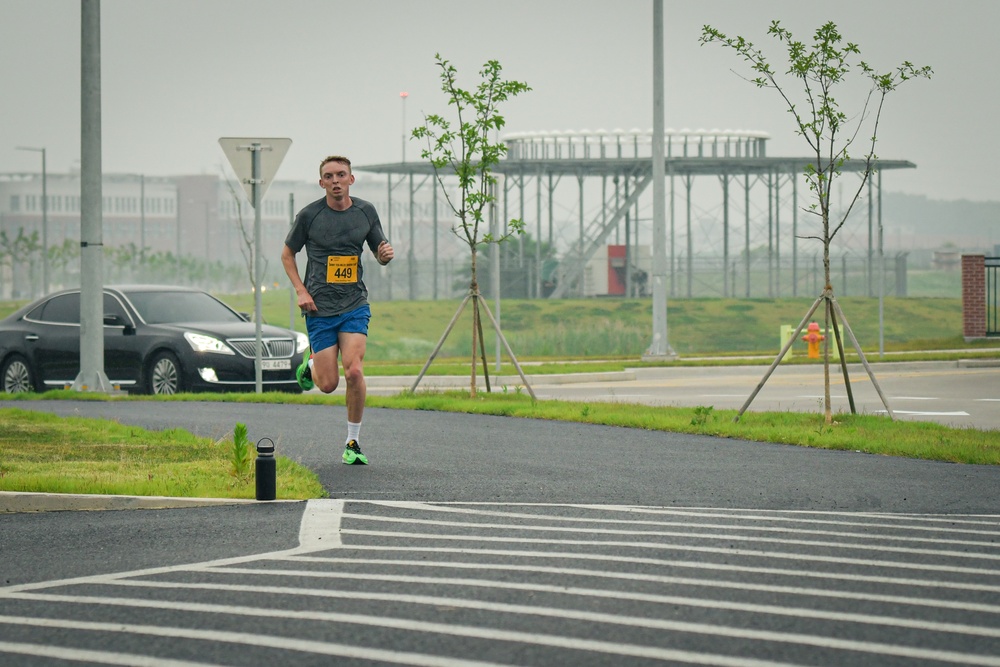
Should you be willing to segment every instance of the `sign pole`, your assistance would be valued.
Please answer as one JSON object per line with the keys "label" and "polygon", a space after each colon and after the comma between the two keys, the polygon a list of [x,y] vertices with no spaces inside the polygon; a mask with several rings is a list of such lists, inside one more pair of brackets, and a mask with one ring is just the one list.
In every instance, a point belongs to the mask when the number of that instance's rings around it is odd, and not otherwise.
{"label": "sign pole", "polygon": [[255,212],[254,233],[255,331],[255,390],[257,394],[262,394],[262,270],[261,243],[262,229],[260,205],[261,201],[261,187],[260,160],[262,145],[258,142],[254,142],[250,148],[252,159],[252,177],[253,204]]}
{"label": "sign pole", "polygon": [[[258,394],[262,393],[263,376],[262,315],[262,291],[263,277],[261,201],[289,147],[292,142],[287,138],[252,138],[224,137],[219,139],[219,143],[244,187],[254,209],[254,245],[251,263],[254,293],[255,347],[255,389]],[[242,151],[250,151],[250,168],[248,174],[246,162],[241,155]],[[268,160],[264,160],[263,151],[268,151]]]}

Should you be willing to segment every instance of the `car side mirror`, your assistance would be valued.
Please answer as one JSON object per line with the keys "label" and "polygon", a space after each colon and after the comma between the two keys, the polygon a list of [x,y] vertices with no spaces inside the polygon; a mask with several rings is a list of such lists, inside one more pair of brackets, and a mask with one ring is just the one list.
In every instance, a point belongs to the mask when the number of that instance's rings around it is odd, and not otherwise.
{"label": "car side mirror", "polygon": [[134,327],[125,318],[118,314],[105,314],[103,320],[104,326],[118,326],[123,327],[123,335],[130,335],[135,333]]}

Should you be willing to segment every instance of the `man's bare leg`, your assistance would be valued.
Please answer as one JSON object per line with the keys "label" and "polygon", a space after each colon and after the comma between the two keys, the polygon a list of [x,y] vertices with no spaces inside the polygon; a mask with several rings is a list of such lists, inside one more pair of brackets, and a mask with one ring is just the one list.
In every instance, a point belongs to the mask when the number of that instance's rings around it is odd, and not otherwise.
{"label": "man's bare leg", "polygon": [[365,405],[366,395],[366,384],[363,372],[363,361],[366,349],[367,336],[360,333],[339,333],[338,338],[346,385],[346,398],[348,421],[359,424],[361,423]]}
{"label": "man's bare leg", "polygon": [[317,388],[321,391],[328,394],[336,390],[339,384],[338,357],[338,345],[335,345],[313,354],[313,362],[311,376]]}

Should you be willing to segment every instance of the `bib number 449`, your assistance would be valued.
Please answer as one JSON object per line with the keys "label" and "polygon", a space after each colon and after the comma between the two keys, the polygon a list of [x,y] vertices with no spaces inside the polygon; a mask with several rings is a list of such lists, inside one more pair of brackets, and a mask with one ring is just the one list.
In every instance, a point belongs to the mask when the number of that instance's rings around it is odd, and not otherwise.
{"label": "bib number 449", "polygon": [[327,283],[353,283],[357,282],[357,276],[358,260],[357,256],[328,256],[327,279]]}

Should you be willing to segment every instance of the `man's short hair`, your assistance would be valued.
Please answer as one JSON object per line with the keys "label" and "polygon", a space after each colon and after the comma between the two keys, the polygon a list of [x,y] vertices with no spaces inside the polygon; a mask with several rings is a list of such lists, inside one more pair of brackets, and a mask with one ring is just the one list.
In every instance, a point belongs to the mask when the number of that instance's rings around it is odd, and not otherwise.
{"label": "man's short hair", "polygon": [[336,155],[332,155],[323,159],[320,165],[319,169],[321,178],[323,175],[323,168],[327,163],[332,162],[337,162],[342,163],[347,165],[349,173],[351,173],[351,163],[350,159],[344,156]]}

